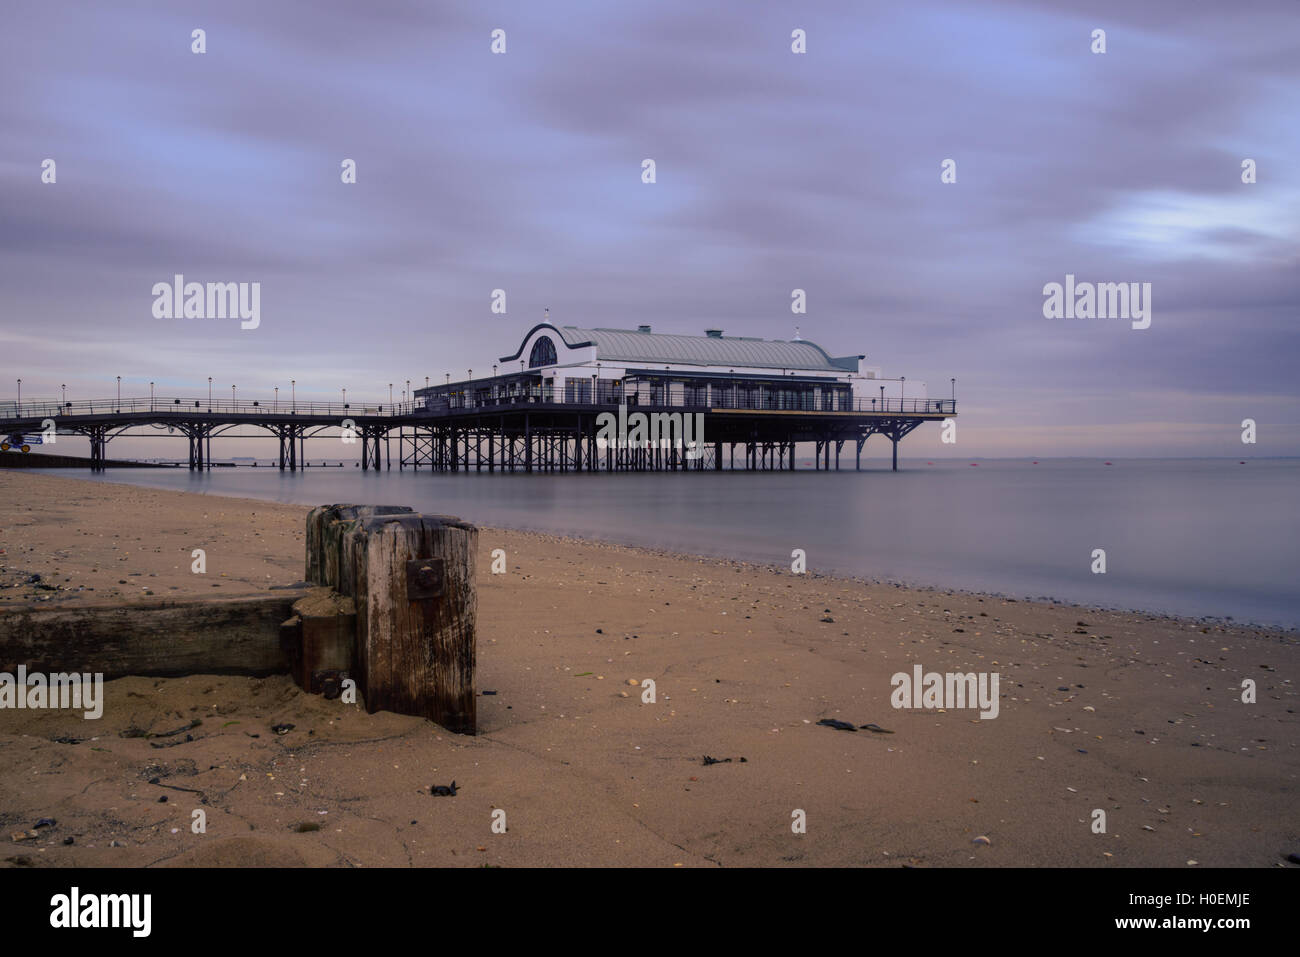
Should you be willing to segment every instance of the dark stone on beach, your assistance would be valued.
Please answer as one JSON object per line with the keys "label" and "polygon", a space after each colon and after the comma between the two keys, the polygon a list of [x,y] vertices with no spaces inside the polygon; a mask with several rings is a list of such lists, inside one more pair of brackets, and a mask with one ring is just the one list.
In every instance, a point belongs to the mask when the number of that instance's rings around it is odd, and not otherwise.
{"label": "dark stone on beach", "polygon": [[168,803],[168,795],[163,795],[158,798],[158,803]]}
{"label": "dark stone on beach", "polygon": [[156,785],[160,784],[161,778],[159,777],[153,777],[148,780],[148,783],[152,785]]}
{"label": "dark stone on beach", "polygon": [[435,785],[431,786],[431,796],[456,796],[458,788],[454,779],[450,786],[445,786]]}
{"label": "dark stone on beach", "polygon": [[69,736],[61,736],[51,739],[54,743],[59,743],[75,745],[80,743],[81,739]]}
{"label": "dark stone on beach", "polygon": [[1070,689],[1066,686],[1059,686],[1056,690],[1060,692],[1068,692]]}
{"label": "dark stone on beach", "polygon": [[490,696],[497,695],[498,692],[495,690],[485,690],[481,692],[481,695]]}
{"label": "dark stone on beach", "polygon": [[964,628],[955,628],[952,630],[956,633],[964,633]]}
{"label": "dark stone on beach", "polygon": [[857,728],[850,723],[827,718],[817,721],[818,725],[826,726],[838,730],[844,730],[856,732]]}
{"label": "dark stone on beach", "polygon": [[893,731],[885,729],[874,723],[868,723],[859,727],[863,729],[871,731],[874,733],[893,734]]}
{"label": "dark stone on beach", "polygon": [[733,759],[732,758],[718,759],[705,755],[703,758],[703,766],[708,766],[723,763],[731,763]]}
{"label": "dark stone on beach", "polygon": [[595,629],[596,634],[603,634],[603,629],[599,628]]}
{"label": "dark stone on beach", "polygon": [[272,726],[271,730],[278,735],[284,735],[295,728],[295,725],[291,723],[281,723]]}
{"label": "dark stone on beach", "polygon": [[827,615],[819,619],[821,623],[832,623],[835,621],[831,616]]}
{"label": "dark stone on beach", "polygon": [[296,833],[303,833],[319,831],[320,827],[319,823],[313,822],[300,822],[295,828]]}
{"label": "dark stone on beach", "polygon": [[35,823],[34,828],[51,827],[55,826],[57,822],[52,818],[41,818]]}
{"label": "dark stone on beach", "polygon": [[68,836],[63,839],[63,845],[68,846],[73,845],[76,839],[72,836]]}

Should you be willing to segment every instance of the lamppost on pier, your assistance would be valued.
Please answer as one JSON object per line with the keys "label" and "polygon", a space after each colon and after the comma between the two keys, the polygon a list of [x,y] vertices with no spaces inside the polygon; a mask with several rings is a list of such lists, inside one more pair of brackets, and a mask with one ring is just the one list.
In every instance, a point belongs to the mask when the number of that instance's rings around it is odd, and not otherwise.
{"label": "lamppost on pier", "polygon": [[234,411],[234,407],[236,402],[236,387],[233,383],[231,387],[232,391],[232,411]]}
{"label": "lamppost on pier", "polygon": [[952,400],[954,404],[954,412],[955,410],[955,377],[950,379],[952,387]]}
{"label": "lamppost on pier", "polygon": [[291,412],[296,412],[296,380],[291,378]]}
{"label": "lamppost on pier", "polygon": [[903,412],[903,401],[905,393],[905,376],[900,376],[900,412]]}
{"label": "lamppost on pier", "polygon": [[116,411],[120,412],[120,383],[121,379],[120,375],[116,377],[117,385],[117,402],[116,400],[117,407]]}
{"label": "lamppost on pier", "polygon": [[21,383],[22,381],[20,377],[17,381],[17,394],[18,414],[21,414]]}
{"label": "lamppost on pier", "polygon": [[348,408],[346,397],[346,389],[344,386],[342,389],[342,395],[344,407],[345,409]]}
{"label": "lamppost on pier", "polygon": [[154,381],[150,381],[150,388],[151,389],[150,396],[150,411],[152,412],[154,409],[154,397],[155,399],[154,390],[155,385]]}
{"label": "lamppost on pier", "polygon": [[211,412],[212,400],[212,384],[213,380],[210,375],[208,378],[208,384],[209,388],[208,393],[208,411]]}
{"label": "lamppost on pier", "polygon": [[393,403],[393,392],[392,394],[393,384],[389,382],[388,387],[389,388],[390,410]]}
{"label": "lamppost on pier", "polygon": [[66,409],[66,384],[61,384],[62,396],[62,404]]}
{"label": "lamppost on pier", "polygon": [[278,413],[278,385],[274,389],[274,408]]}

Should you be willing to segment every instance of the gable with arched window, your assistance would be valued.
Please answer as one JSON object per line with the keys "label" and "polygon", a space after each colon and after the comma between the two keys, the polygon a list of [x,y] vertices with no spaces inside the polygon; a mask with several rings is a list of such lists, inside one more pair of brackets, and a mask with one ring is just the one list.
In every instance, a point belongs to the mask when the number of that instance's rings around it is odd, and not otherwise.
{"label": "gable with arched window", "polygon": [[530,369],[542,366],[552,365],[557,362],[557,354],[555,346],[551,338],[547,336],[541,336],[535,342],[530,353],[529,364]]}

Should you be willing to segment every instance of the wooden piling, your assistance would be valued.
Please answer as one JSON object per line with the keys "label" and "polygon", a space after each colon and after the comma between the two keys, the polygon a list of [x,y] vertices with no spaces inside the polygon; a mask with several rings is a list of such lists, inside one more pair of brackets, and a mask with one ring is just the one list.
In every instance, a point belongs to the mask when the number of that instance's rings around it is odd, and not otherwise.
{"label": "wooden piling", "polygon": [[477,556],[477,527],[448,516],[415,514],[403,506],[332,506],[313,509],[307,519],[307,580],[331,588],[355,602],[355,675],[368,712],[380,710],[422,715],[457,733],[475,733],[476,721],[474,678],[476,647],[475,563]]}

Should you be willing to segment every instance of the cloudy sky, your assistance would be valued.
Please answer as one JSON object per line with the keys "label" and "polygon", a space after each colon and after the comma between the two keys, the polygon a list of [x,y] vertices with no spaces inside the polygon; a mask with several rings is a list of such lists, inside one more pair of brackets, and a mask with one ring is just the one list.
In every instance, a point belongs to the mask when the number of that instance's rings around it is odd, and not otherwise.
{"label": "cloudy sky", "polygon": [[[548,309],[557,323],[789,338],[800,331],[835,355],[858,353],[945,396],[955,375],[961,416],[957,455],[1241,455],[1240,420],[1259,421],[1258,455],[1300,455],[1300,272],[1300,2],[1270,2],[814,2],[371,2],[57,3],[9,0],[0,36],[0,345],[6,360],[0,398],[48,396],[78,399],[122,393],[203,395],[208,381],[251,399],[297,380],[299,396],[387,398],[387,384],[487,372]],[[1138,331],[1122,320],[1046,320],[1042,287],[1071,273],[1081,281],[1152,283],[1152,326]],[[193,281],[261,282],[261,324],[154,318],[152,286],[178,273]],[[944,455],[935,428],[904,446],[910,454]],[[182,441],[146,444],[139,454],[184,456]],[[791,289],[807,290],[808,314],[791,315]],[[507,290],[507,315],[489,311],[494,288]],[[357,161],[357,183],[340,182],[343,159]],[[806,30],[807,53],[792,53],[792,30]],[[656,160],[657,183],[641,182],[644,158]],[[57,183],[41,183],[44,159],[56,160]],[[956,183],[940,182],[943,160],[956,160]],[[206,30],[206,54],[190,52],[196,28]],[[492,54],[492,30],[505,30],[506,53]],[[1245,158],[1256,161],[1257,183],[1241,182]],[[1106,53],[1091,52],[1095,29],[1105,30]]]}

